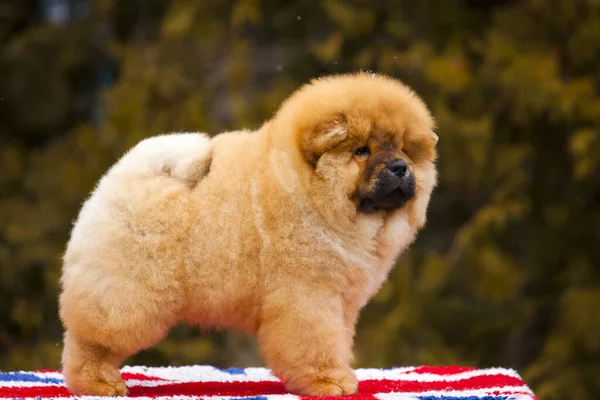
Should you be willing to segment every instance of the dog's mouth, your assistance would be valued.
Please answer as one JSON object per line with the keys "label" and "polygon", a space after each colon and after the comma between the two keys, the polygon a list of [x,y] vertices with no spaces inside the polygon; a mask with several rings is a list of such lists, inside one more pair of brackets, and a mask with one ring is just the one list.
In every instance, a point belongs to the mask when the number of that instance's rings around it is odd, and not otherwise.
{"label": "dog's mouth", "polygon": [[374,191],[361,194],[359,194],[358,209],[359,212],[368,213],[382,211],[388,212],[396,210],[402,207],[416,195],[416,184],[414,178],[409,174],[392,182],[388,180],[380,180]]}

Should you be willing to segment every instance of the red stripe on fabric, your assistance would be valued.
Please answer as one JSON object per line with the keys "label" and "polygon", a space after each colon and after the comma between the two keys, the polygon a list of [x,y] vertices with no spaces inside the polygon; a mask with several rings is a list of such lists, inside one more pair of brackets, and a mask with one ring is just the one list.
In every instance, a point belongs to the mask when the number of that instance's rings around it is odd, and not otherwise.
{"label": "red stripe on fabric", "polygon": [[[130,396],[134,397],[143,396],[170,396],[181,395],[212,396],[216,395],[240,397],[287,393],[281,382],[263,381],[259,382],[197,382],[175,383],[149,387],[141,386],[130,387]],[[367,399],[372,398],[363,396],[379,393],[394,392],[413,392],[482,389],[509,386],[521,386],[525,384],[519,379],[504,375],[497,374],[477,376],[457,381],[441,381],[429,382],[382,380],[368,380],[359,382],[359,392],[358,397],[348,397],[348,399]],[[21,397],[66,397],[71,396],[67,389],[61,386],[40,386],[36,387],[24,387],[0,388],[0,397],[6,398]]]}
{"label": "red stripe on fabric", "polygon": [[[167,380],[162,378],[151,376],[145,375],[145,374],[129,372],[125,372],[121,373],[121,375],[124,380],[133,379],[143,381],[165,381]],[[61,373],[61,371],[55,370],[40,370],[36,371],[32,371],[35,373]]]}
{"label": "red stripe on fabric", "polygon": [[288,393],[281,382],[271,381],[262,381],[260,382],[191,382],[171,384],[149,387],[138,386],[129,388],[131,397],[148,396],[165,396],[184,395],[207,396],[233,396],[237,397],[266,395],[277,394],[284,394]]}
{"label": "red stripe on fabric", "polygon": [[122,374],[121,372],[121,376],[124,380],[128,380],[130,379],[134,380],[147,381],[169,381],[167,380],[162,378],[151,376],[143,375],[145,374],[127,372],[123,372]]}
{"label": "red stripe on fabric", "polygon": [[524,382],[519,379],[504,375],[497,374],[493,375],[487,375],[477,376],[457,381],[442,381],[424,382],[412,381],[390,380],[367,380],[359,382],[359,393],[365,393],[396,392],[423,392],[427,391],[462,390],[482,389],[507,386],[525,386]]}
{"label": "red stripe on fabric", "polygon": [[[261,381],[263,382],[191,382],[161,385],[152,387],[138,386],[129,387],[131,397],[147,396],[151,397],[162,396],[190,395],[201,396],[215,396],[215,395],[240,397],[247,396],[254,396],[274,394],[287,394],[281,382]],[[69,397],[73,395],[63,386],[38,386],[36,387],[0,387],[0,398],[29,397],[51,398],[52,397]]]}
{"label": "red stripe on fabric", "polygon": [[69,397],[73,395],[69,392],[66,388],[62,386],[38,386],[34,387],[0,387],[0,398],[30,397],[39,397],[43,398],[56,397]]}
{"label": "red stripe on fabric", "polygon": [[472,371],[476,370],[476,368],[469,367],[449,366],[434,367],[430,366],[423,366],[415,368],[412,372],[419,373],[427,373],[439,375],[448,375],[455,374]]}
{"label": "red stripe on fabric", "polygon": [[491,391],[490,394],[496,396],[506,396],[521,395],[525,395],[530,400],[539,400],[538,398],[531,394],[532,393],[527,391],[521,390],[514,390],[516,391],[511,390],[510,392],[502,391],[497,391]]}

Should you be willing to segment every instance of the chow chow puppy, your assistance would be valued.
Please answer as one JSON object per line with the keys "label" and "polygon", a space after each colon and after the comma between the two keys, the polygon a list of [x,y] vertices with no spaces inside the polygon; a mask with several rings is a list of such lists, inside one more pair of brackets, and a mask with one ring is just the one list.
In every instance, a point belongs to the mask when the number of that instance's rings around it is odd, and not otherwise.
{"label": "chow chow puppy", "polygon": [[427,108],[414,92],[394,79],[380,75],[358,74],[327,77],[311,81],[288,98],[272,119],[257,130],[224,133],[211,139],[199,133],[165,135],[146,139],[132,149],[106,173],[80,211],[64,257],[60,314],[65,329],[63,367],[67,387],[77,395],[126,395],[128,391],[118,367],[128,357],[159,342],[173,325],[181,321],[205,327],[230,327],[257,336],[266,364],[282,378],[288,391],[306,395],[343,395],[357,392],[357,380],[351,368],[353,337],[359,311],[381,286],[401,251],[409,245],[426,220],[426,209],[436,181],[434,122]]}

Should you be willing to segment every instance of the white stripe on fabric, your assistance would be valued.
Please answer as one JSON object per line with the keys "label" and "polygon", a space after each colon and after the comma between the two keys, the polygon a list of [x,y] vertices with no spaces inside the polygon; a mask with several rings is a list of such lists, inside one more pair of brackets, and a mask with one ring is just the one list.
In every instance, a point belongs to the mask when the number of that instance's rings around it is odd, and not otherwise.
{"label": "white stripe on fabric", "polygon": [[[120,372],[141,374],[151,377],[165,379],[160,381],[133,379],[126,379],[127,384],[131,386],[140,386],[151,387],[180,382],[247,382],[278,381],[278,378],[273,375],[269,369],[263,368],[245,368],[243,374],[234,374],[209,366],[158,367],[125,366]],[[501,375],[521,379],[518,373],[512,369],[498,368],[493,368],[463,372],[455,374],[443,375],[413,372],[415,367],[406,367],[387,370],[375,369],[356,369],[357,378],[361,381],[366,380],[379,380],[383,379],[397,381],[434,382],[454,382],[480,376]],[[41,382],[17,381],[5,381],[0,385],[7,387],[62,386],[60,384]],[[28,372],[33,375],[43,378],[63,379],[62,374],[55,372]]]}
{"label": "white stripe on fabric", "polygon": [[[159,378],[184,382],[205,382],[209,381],[232,382],[241,381],[245,382],[260,381],[277,381],[278,379],[267,368],[245,368],[243,374],[233,374],[208,366],[187,366],[183,367],[125,367],[120,371],[124,372],[139,373]],[[407,381],[429,382],[444,381],[457,381],[474,377],[490,375],[502,375],[520,379],[520,375],[512,369],[500,368],[492,368],[462,372],[454,374],[441,374],[413,372],[417,367],[405,367],[386,370],[378,369],[359,369],[355,371],[359,380],[383,379]]]}
{"label": "white stripe on fabric", "polygon": [[520,375],[515,371],[511,369],[499,368],[493,368],[469,371],[452,374],[439,374],[412,372],[415,368],[400,368],[396,369],[385,370],[373,369],[357,369],[356,373],[359,380],[376,379],[384,379],[406,381],[431,382],[444,381],[457,381],[467,379],[474,377],[490,375],[502,375],[511,377],[521,379]]}
{"label": "white stripe on fabric", "polygon": [[279,379],[273,375],[269,369],[263,368],[245,368],[243,374],[234,374],[226,372],[210,366],[192,366],[170,367],[134,367],[123,367],[120,372],[139,373],[152,377],[181,382],[248,382],[271,381],[278,381]]}

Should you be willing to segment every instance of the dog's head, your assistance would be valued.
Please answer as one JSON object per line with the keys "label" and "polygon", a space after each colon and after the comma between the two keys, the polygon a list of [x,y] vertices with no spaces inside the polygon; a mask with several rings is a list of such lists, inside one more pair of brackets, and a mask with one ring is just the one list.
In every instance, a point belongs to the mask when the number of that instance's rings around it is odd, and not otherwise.
{"label": "dog's head", "polygon": [[433,132],[434,122],[426,106],[414,92],[396,80],[381,75],[357,74],[323,78],[313,81],[299,90],[285,103],[280,112],[292,125],[298,147],[305,161],[314,171],[320,182],[326,182],[333,192],[341,190],[355,205],[358,212],[366,213],[395,211],[421,196],[427,196],[427,201],[436,181],[435,167],[437,135]]}

